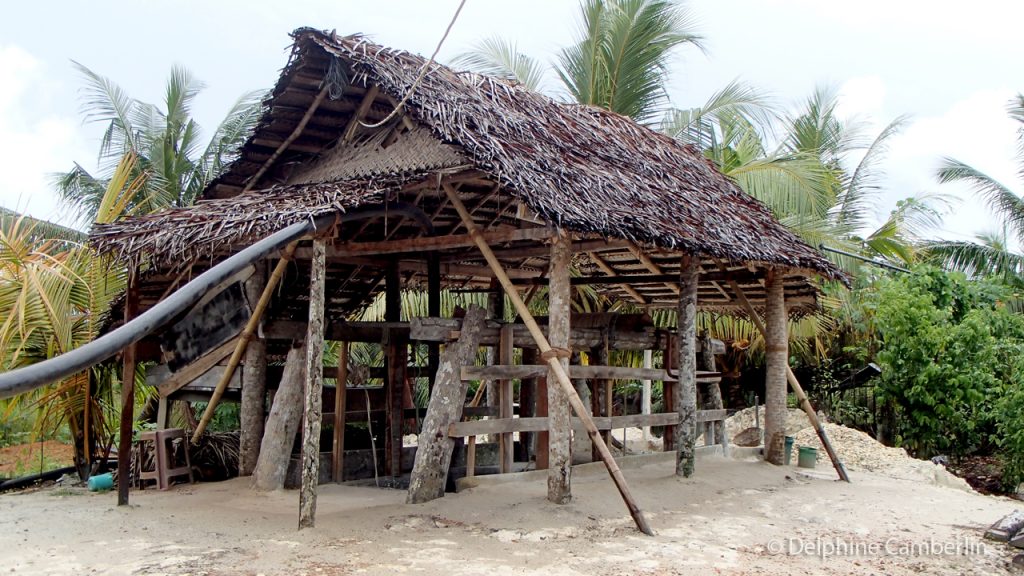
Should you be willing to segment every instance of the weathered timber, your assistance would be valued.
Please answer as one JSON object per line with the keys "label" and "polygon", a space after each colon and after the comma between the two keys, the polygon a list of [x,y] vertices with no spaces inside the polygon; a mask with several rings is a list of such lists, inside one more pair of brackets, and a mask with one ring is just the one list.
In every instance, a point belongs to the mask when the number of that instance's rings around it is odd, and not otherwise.
{"label": "weathered timber", "polygon": [[275,288],[283,275],[291,259],[297,244],[293,242],[282,251],[281,257],[265,286],[261,295],[237,341],[235,348],[228,363],[228,368],[217,387],[214,391],[200,420],[192,436],[192,443],[197,444],[201,436],[212,417],[229,379],[240,362],[243,354],[249,342],[254,336],[264,312],[269,304]]}
{"label": "weathered timber", "polygon": [[254,470],[252,487],[257,490],[266,491],[278,490],[283,488],[292,449],[302,416],[306,360],[306,344],[290,349],[285,360],[284,372],[267,419],[256,468]]}
{"label": "weathered timber", "polygon": [[[651,327],[643,328],[626,327],[609,330],[593,327],[582,327],[572,324],[580,320],[586,320],[588,315],[579,315],[573,314],[570,321],[571,328],[569,345],[572,349],[589,350],[607,344],[611,350],[658,350],[665,349],[669,340],[668,332]],[[416,341],[442,341],[451,340],[453,333],[458,333],[462,319],[453,318],[419,317],[411,319],[408,325],[410,339]],[[528,328],[523,324],[512,324],[513,347],[527,349],[536,348],[536,344],[532,337]],[[487,322],[481,334],[481,345],[488,346],[497,345],[500,335],[501,324],[497,322]],[[725,344],[720,340],[712,339],[714,354],[725,354]],[[547,337],[548,330],[543,317],[538,322],[542,333]]]}
{"label": "weathered timber", "polygon": [[[136,366],[136,346],[133,342],[124,350],[121,393],[121,403],[118,453],[118,493],[117,502],[119,506],[128,505],[129,501],[130,475],[130,457],[132,442],[135,396],[134,390]],[[138,312],[138,285],[137,272],[133,272],[129,277],[125,300],[124,314],[126,323],[132,320]]]}
{"label": "weathered timber", "polygon": [[696,412],[697,408],[696,331],[697,294],[699,259],[691,255],[683,255],[680,264],[678,317],[677,325],[678,348],[678,381],[674,390],[674,406],[680,417],[679,423],[675,429],[676,471],[677,476],[689,477],[694,473],[695,459],[695,444],[697,432]]}
{"label": "weathered timber", "polygon": [[305,386],[303,419],[302,468],[302,483],[300,491],[299,521],[298,525],[299,529],[314,527],[317,501],[317,488],[319,481],[321,419],[322,409],[323,379],[322,371],[324,340],[325,260],[326,245],[323,238],[316,238],[313,242],[313,257],[311,267],[308,326],[306,341],[307,349],[305,371],[306,375]]}
{"label": "weathered timber", "polygon": [[[612,380],[641,380],[645,378],[670,382],[675,382],[676,378],[669,377],[664,369],[638,368],[610,366],[590,366],[570,365],[569,370],[569,379],[574,380],[605,379]],[[462,378],[467,380],[500,379],[508,378],[515,379],[535,378],[544,375],[548,369],[545,365],[495,365],[491,366],[465,366],[461,372]],[[696,375],[698,381],[712,383],[720,382],[721,372],[714,372],[698,371]]]}
{"label": "weathered timber", "polygon": [[167,371],[165,377],[158,379],[160,374],[164,374],[162,370],[154,377],[151,381],[147,372],[147,382],[157,387],[159,395],[165,398],[203,376],[219,363],[230,355],[237,345],[237,339],[232,339],[219,346],[176,372]]}
{"label": "weathered timber", "polygon": [[[467,437],[488,434],[539,432],[548,431],[549,421],[547,417],[538,416],[534,417],[508,418],[450,423],[447,429],[447,435],[453,437]],[[679,424],[679,413],[639,414],[608,417],[601,416],[591,417],[595,425],[599,430],[608,430],[644,426],[662,426]],[[700,410],[696,412],[695,422],[718,422],[726,419],[727,411],[723,410]],[[574,431],[585,433],[586,428],[581,418],[571,418],[571,426]]]}
{"label": "weathered timber", "polygon": [[344,478],[344,452],[346,417],[348,369],[349,346],[347,342],[340,342],[338,349],[338,365],[336,369],[336,381],[333,426],[332,459],[332,472],[331,476],[333,482],[342,482]]}
{"label": "weathered timber", "polygon": [[[574,390],[564,365],[540,329],[527,306],[504,271],[503,267],[487,243],[479,236],[480,232],[455,190],[446,182],[441,183],[451,204],[455,207],[468,231],[475,238],[477,246],[521,318],[527,326],[535,340],[541,355],[548,363],[557,379],[557,384],[567,396],[572,407],[582,419],[592,440],[600,444],[601,457],[626,506],[639,530],[648,535],[654,535],[643,514],[632,495],[618,465],[600,435],[581,400]],[[566,327],[566,339],[568,339],[568,327]],[[568,310],[566,310],[566,320],[568,320]]]}
{"label": "weathered timber", "polygon": [[[400,452],[403,445],[404,399],[404,392],[408,350],[406,338],[389,331],[385,336],[384,348],[387,371],[386,376],[388,417],[386,433],[385,450],[387,457],[385,464],[387,474],[397,477],[401,475],[400,466]],[[397,322],[401,320],[401,275],[396,265],[392,264],[386,269],[385,292],[385,320],[389,322]]]}
{"label": "weathered timber", "polygon": [[407,497],[407,503],[420,503],[429,501],[443,496],[454,443],[446,433],[449,424],[457,422],[461,419],[468,384],[458,377],[459,367],[473,362],[479,345],[479,332],[482,327],[485,311],[478,307],[470,307],[466,313],[465,327],[459,340],[447,347],[441,356],[434,391],[430,398],[426,417],[423,422]]}
{"label": "weathered timber", "polygon": [[[703,403],[701,408],[705,410],[712,410],[725,408],[721,392],[720,382],[700,381],[700,371],[698,371],[698,383],[701,387]],[[700,341],[700,361],[697,369],[712,372],[717,370],[715,357],[708,333],[706,331],[701,334]],[[705,439],[707,445],[711,445],[716,438],[723,445],[724,454],[728,454],[728,442],[723,423],[710,423],[705,426]]]}
{"label": "weathered timber", "polygon": [[[501,473],[513,472],[514,457],[513,452],[514,443],[512,432],[499,435],[499,469]],[[513,380],[505,378],[498,381],[499,401],[499,418],[513,418]],[[511,364],[513,352],[511,333],[511,326],[504,326],[501,331],[501,336],[498,348],[498,359],[501,364]]]}
{"label": "weathered timber", "polygon": [[[240,410],[239,476],[250,476],[255,468],[259,453],[259,449],[263,434],[266,409],[266,370],[267,362],[265,341],[257,334],[250,341],[246,350],[241,378],[242,384]],[[265,260],[256,264],[254,273],[244,284],[246,298],[254,307],[265,287]]]}
{"label": "weathered timber", "polygon": [[[550,251],[548,305],[549,316],[548,327],[548,341],[552,351],[542,351],[554,356],[563,376],[567,375],[569,366],[571,291],[569,280],[572,254],[569,248],[570,241],[567,235],[561,233],[552,241]],[[550,386],[548,390],[549,443],[548,500],[557,504],[565,504],[571,500],[571,410],[568,398],[569,390],[564,386]],[[549,381],[559,379],[559,371],[550,365],[548,376]],[[572,389],[571,394],[575,396],[576,392]],[[581,411],[586,412],[584,406]]]}
{"label": "weathered timber", "polygon": [[[461,235],[430,236],[401,240],[391,240],[375,242],[348,242],[335,245],[328,249],[327,258],[331,260],[343,260],[350,257],[437,251],[455,248],[473,247],[474,241],[468,233]],[[539,241],[551,237],[552,229],[539,227],[522,229],[514,228],[494,230],[483,233],[489,243],[499,243],[521,241]],[[311,253],[309,249],[302,248],[296,251],[296,259],[309,259]]]}

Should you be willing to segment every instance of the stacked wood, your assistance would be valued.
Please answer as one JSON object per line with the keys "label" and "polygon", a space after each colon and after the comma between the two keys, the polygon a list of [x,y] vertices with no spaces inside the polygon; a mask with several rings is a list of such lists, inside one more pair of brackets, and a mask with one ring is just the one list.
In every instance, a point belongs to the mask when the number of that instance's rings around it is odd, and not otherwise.
{"label": "stacked wood", "polygon": [[443,496],[455,441],[447,435],[448,426],[461,420],[468,384],[459,377],[462,366],[473,363],[479,344],[479,334],[483,324],[485,311],[478,307],[470,307],[466,314],[459,340],[447,346],[441,356],[433,390],[421,431],[407,497],[407,503],[423,503]]}
{"label": "stacked wood", "polygon": [[267,420],[257,463],[253,473],[252,487],[257,490],[268,491],[283,489],[292,450],[299,425],[303,408],[303,390],[306,373],[306,344],[302,343],[288,352],[281,382],[274,397],[274,401]]}

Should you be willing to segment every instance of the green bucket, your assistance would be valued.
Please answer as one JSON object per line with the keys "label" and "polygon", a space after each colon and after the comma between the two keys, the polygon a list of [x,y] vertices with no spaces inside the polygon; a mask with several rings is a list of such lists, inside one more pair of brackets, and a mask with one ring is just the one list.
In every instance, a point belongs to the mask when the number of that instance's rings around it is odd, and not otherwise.
{"label": "green bucket", "polygon": [[804,468],[815,468],[817,460],[817,449],[812,447],[800,447],[798,455],[798,466]]}
{"label": "green bucket", "polygon": [[784,465],[790,465],[792,453],[793,446],[796,438],[787,435],[784,439]]}

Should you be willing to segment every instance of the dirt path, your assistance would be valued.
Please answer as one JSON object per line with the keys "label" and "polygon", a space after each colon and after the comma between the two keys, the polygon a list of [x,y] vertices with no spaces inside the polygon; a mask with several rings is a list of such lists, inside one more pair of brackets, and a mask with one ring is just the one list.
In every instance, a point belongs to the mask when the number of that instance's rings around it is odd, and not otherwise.
{"label": "dirt path", "polygon": [[[680,480],[671,476],[671,464],[659,463],[625,471],[658,536],[651,538],[637,534],[607,476],[591,475],[574,480],[575,500],[565,507],[546,503],[544,482],[483,486],[424,505],[405,506],[403,492],[331,485],[321,487],[316,529],[297,532],[297,492],[262,495],[249,492],[245,480],[174,488],[171,492],[133,492],[131,508],[117,509],[114,494],[91,494],[60,488],[0,496],[0,548],[5,572],[20,574],[197,574],[218,575],[293,574],[489,574],[601,575],[638,574],[862,574],[1008,574],[1009,549],[979,539],[983,528],[1013,508],[1024,508],[1020,502],[865,473],[853,473],[854,484],[835,483],[822,469],[808,476],[759,462],[712,459],[700,460],[696,479]],[[830,545],[846,545],[854,550],[821,558]]]}

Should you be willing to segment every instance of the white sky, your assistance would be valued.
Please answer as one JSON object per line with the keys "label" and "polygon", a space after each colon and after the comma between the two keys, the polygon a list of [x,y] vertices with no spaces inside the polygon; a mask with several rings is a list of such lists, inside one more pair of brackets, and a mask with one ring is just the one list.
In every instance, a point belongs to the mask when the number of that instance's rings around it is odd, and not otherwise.
{"label": "white sky", "polygon": [[[933,174],[941,156],[953,156],[986,171],[1020,193],[1015,164],[1015,128],[1004,112],[1007,101],[1024,87],[1024,43],[1019,40],[1018,24],[1024,20],[1024,3],[989,0],[969,2],[898,0],[822,1],[818,0],[692,0],[689,4],[709,48],[707,56],[689,48],[678,53],[668,85],[674,106],[694,107],[731,80],[741,78],[791,107],[806,98],[817,84],[841,88],[844,113],[870,120],[879,128],[901,114],[912,115],[912,124],[893,142],[886,166],[886,189],[877,214],[880,221],[901,197],[928,191],[955,194],[964,199],[946,218],[942,236],[958,240],[995,226],[989,213],[963,189],[936,184]],[[287,58],[288,32],[300,25],[337,30],[339,34],[363,32],[382,44],[430,55],[459,0],[319,0],[120,1],[95,0],[91,2],[18,2],[5,7],[0,33],[0,205],[63,222],[73,220],[51,190],[49,175],[78,163],[93,168],[101,127],[82,123],[79,79],[70,64],[73,59],[116,81],[136,98],[157,103],[171,64],[183,64],[208,85],[197,102],[196,118],[210,130],[242,92],[271,87]],[[440,55],[444,62],[482,37],[497,35],[516,40],[522,50],[547,61],[573,38],[578,0],[469,0]]]}

